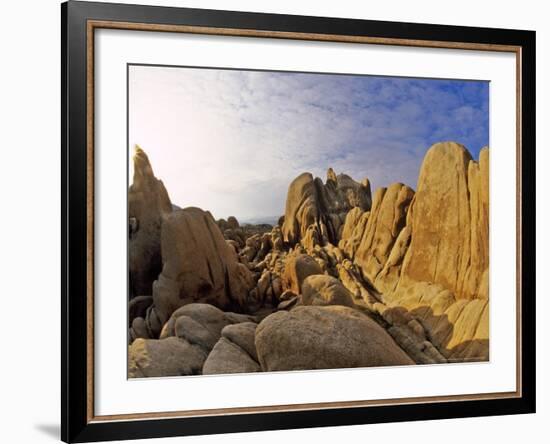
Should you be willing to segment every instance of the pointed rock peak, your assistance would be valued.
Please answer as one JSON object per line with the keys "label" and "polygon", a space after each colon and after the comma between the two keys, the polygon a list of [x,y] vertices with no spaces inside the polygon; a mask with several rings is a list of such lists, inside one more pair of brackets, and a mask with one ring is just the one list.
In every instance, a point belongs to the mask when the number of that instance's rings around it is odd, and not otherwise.
{"label": "pointed rock peak", "polygon": [[147,155],[140,146],[136,144],[134,148],[133,162],[134,166],[134,172],[133,183],[136,185],[155,177],[149,160]]}
{"label": "pointed rock peak", "polygon": [[370,181],[368,178],[364,178],[361,182],[361,186],[365,188],[369,197],[371,196],[371,186]]}
{"label": "pointed rock peak", "polygon": [[236,229],[240,227],[240,225],[238,221],[235,216],[229,216],[227,220],[227,224],[229,228],[234,229]]}
{"label": "pointed rock peak", "polygon": [[134,147],[134,151],[133,160],[135,169],[143,170],[148,169],[152,170],[148,157],[144,150],[137,144]]}
{"label": "pointed rock peak", "polygon": [[337,176],[333,169],[330,167],[327,172],[327,183],[330,181],[337,183]]}
{"label": "pointed rock peak", "polygon": [[141,154],[145,154],[145,153],[141,147],[137,144],[135,144],[134,147],[134,151],[135,155]]}

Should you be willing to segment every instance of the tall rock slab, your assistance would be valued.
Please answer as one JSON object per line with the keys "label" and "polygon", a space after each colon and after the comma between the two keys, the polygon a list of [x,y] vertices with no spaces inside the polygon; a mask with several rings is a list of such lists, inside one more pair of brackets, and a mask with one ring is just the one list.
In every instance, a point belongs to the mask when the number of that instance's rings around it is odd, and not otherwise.
{"label": "tall rock slab", "polygon": [[292,181],[288,190],[285,210],[284,221],[282,228],[283,240],[287,243],[291,245],[298,243],[301,239],[305,237],[308,227],[314,225],[318,226],[320,219],[318,199],[313,176],[309,173],[303,173]]}
{"label": "tall rock slab", "polygon": [[489,148],[485,147],[480,151],[479,158],[479,162],[470,161],[468,168],[468,180],[470,199],[471,225],[470,246],[470,263],[462,280],[461,294],[466,295],[471,295],[475,294],[478,298],[489,298],[488,280],[489,258]]}
{"label": "tall rock slab", "polygon": [[411,231],[410,245],[404,259],[401,274],[402,284],[423,281],[439,284],[453,292],[457,298],[473,299],[487,294],[489,240],[488,219],[489,204],[488,149],[482,150],[479,163],[472,160],[471,155],[464,146],[451,142],[434,144],[426,154],[420,171],[415,199],[408,216],[408,225]]}
{"label": "tall rock slab", "polygon": [[[478,161],[474,161],[465,147],[452,141],[433,145],[426,154],[420,172],[416,192],[401,183],[376,190],[370,211],[351,210],[347,215],[339,245],[349,259],[361,269],[362,275],[380,295],[382,303],[379,307],[384,315],[406,311],[413,320],[420,322],[429,340],[448,361],[474,361],[487,360],[489,355],[489,287],[489,148],[482,149]],[[390,329],[398,340],[407,327],[412,333],[419,328],[388,322],[392,325]],[[409,335],[401,344],[412,341],[421,345],[423,333],[416,338]]]}
{"label": "tall rock slab", "polygon": [[399,183],[395,183],[387,188],[380,188],[375,192],[374,202],[363,233],[360,237],[360,242],[356,250],[353,254],[353,259],[361,268],[365,277],[374,282],[379,274],[384,268],[390,256],[397,239],[406,224],[407,213],[415,193],[410,187]]}
{"label": "tall rock slab", "polygon": [[395,308],[405,309],[421,323],[430,341],[449,362],[480,361],[489,359],[489,149],[481,150],[478,162],[474,161],[465,147],[452,141],[433,145],[427,153],[420,171],[417,190],[407,214],[407,224],[402,230],[383,269],[376,277],[375,285],[384,294],[384,302]]}
{"label": "tall rock slab", "polygon": [[155,177],[147,155],[140,147],[136,145],[133,160],[134,169],[133,184],[129,187],[128,198],[129,226],[129,266],[130,298],[137,296],[152,295],[152,283],[158,276],[162,269],[160,233],[163,218],[172,212],[172,206],[167,192],[161,180]]}

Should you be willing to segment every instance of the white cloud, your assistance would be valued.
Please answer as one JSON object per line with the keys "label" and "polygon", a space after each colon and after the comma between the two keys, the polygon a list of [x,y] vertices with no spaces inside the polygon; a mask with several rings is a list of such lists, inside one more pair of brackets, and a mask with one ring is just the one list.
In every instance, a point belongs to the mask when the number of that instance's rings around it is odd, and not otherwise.
{"label": "white cloud", "polygon": [[[216,218],[234,215],[242,219],[283,214],[288,185],[293,178],[305,171],[324,178],[328,167],[348,174],[358,180],[368,176],[375,187],[386,186],[395,181],[404,182],[414,187],[422,158],[430,144],[451,135],[474,141],[487,139],[486,108],[479,100],[479,91],[470,84],[459,90],[444,88],[437,82],[365,77],[133,66],[130,71],[130,150],[136,142],[148,153],[156,175],[164,181],[173,202],[180,206],[197,206],[212,211]],[[473,98],[466,103],[462,96],[467,93]]]}

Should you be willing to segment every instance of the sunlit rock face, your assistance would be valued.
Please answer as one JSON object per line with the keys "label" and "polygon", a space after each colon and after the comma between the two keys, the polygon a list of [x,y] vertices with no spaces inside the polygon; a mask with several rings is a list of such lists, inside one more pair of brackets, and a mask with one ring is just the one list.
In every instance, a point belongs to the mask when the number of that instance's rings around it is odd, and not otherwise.
{"label": "sunlit rock face", "polygon": [[376,190],[372,197],[368,179],[358,182],[329,168],[325,182],[304,172],[289,184],[285,214],[275,226],[242,224],[233,216],[215,221],[209,211],[193,207],[173,209],[162,182],[156,179],[144,151],[136,149],[134,182],[130,188],[130,288],[135,298],[129,307],[130,376],[138,377],[172,375],[242,373],[265,371],[482,361],[489,360],[489,148],[482,149],[476,162],[466,148],[456,142],[435,143],[426,153],[415,189],[399,182]]}
{"label": "sunlit rock face", "polygon": [[[357,206],[346,213],[338,245],[350,263],[337,269],[341,280],[353,293],[372,296],[372,291],[378,294],[377,311],[395,322],[395,308],[401,308],[412,315],[390,330],[405,348],[421,362],[475,360],[487,360],[489,353],[488,321],[489,213],[489,148],[481,149],[479,161],[474,161],[465,146],[452,142],[434,144],[427,152],[420,171],[416,192],[406,185],[397,183],[385,188],[378,188],[374,194],[372,206],[367,210]],[[316,193],[300,193],[307,198],[299,200],[307,211],[295,213],[314,217],[301,217],[305,224],[320,220],[318,206],[309,203],[318,201]],[[306,229],[298,240],[314,257],[317,253],[310,248],[312,236],[311,231]],[[292,185],[310,183],[308,175],[302,175],[290,186],[289,195],[305,188]],[[437,353],[421,343],[426,339],[438,349]],[[360,277],[372,290],[361,288]],[[421,323],[411,327],[406,324],[416,320]],[[305,191],[315,190],[309,184]],[[298,199],[288,197],[291,202]]]}
{"label": "sunlit rock face", "polygon": [[162,271],[153,285],[153,303],[159,320],[164,323],[177,308],[192,302],[208,303],[223,309],[245,309],[249,291],[254,284],[251,272],[245,265],[239,262],[236,252],[225,240],[218,226],[210,213],[194,207],[190,207],[174,212],[165,219],[162,229],[162,252],[163,266]]}
{"label": "sunlit rock face", "polygon": [[385,330],[369,317],[351,308],[339,305],[323,306],[314,306],[296,307],[289,312],[281,311],[273,314],[264,319],[257,327],[255,343],[261,368],[266,371],[277,371],[358,367],[414,364],[411,358],[399,347]]}
{"label": "sunlit rock face", "polygon": [[369,210],[371,205],[371,193],[369,180],[365,178],[360,184],[345,174],[336,175],[332,168],[329,168],[325,184],[320,178],[315,178],[309,173],[304,173],[299,176],[290,184],[287,196],[284,222],[282,226],[283,240],[291,246],[302,240],[309,239],[307,242],[309,247],[327,242],[337,245],[342,233],[347,213],[353,208],[359,208],[363,210]]}
{"label": "sunlit rock face", "polygon": [[440,284],[454,293],[457,298],[471,299],[487,295],[485,289],[489,262],[488,253],[489,228],[488,223],[489,209],[488,148],[481,150],[479,162],[472,160],[470,153],[461,145],[450,142],[433,145],[426,155],[420,171],[416,196],[409,215],[409,224],[411,231],[411,241],[403,265],[402,276],[407,281],[425,281]]}

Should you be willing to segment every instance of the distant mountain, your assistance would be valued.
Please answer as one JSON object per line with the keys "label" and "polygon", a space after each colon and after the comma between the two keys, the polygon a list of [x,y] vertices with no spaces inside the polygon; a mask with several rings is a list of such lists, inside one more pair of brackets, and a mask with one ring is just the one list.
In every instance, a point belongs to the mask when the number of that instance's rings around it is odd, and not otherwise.
{"label": "distant mountain", "polygon": [[277,225],[278,221],[281,216],[279,215],[277,216],[269,216],[257,217],[245,219],[239,219],[239,223],[242,225],[247,224],[255,225],[266,224],[273,225],[271,226]]}

